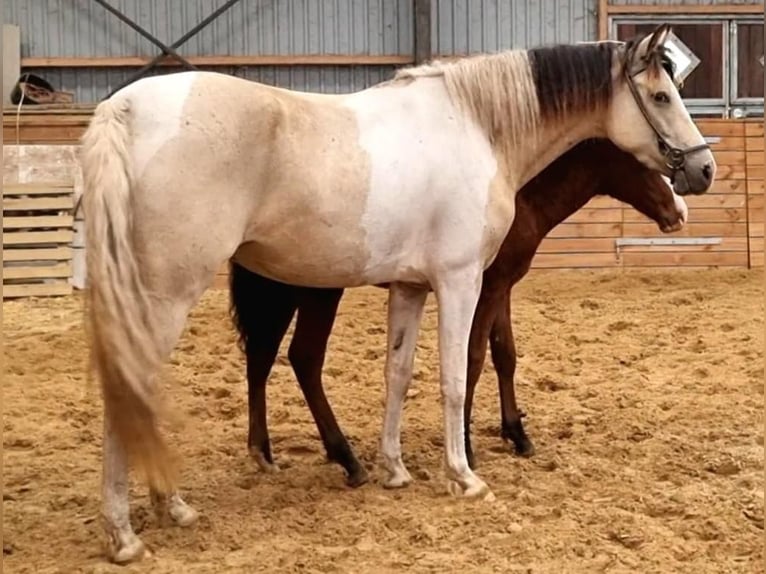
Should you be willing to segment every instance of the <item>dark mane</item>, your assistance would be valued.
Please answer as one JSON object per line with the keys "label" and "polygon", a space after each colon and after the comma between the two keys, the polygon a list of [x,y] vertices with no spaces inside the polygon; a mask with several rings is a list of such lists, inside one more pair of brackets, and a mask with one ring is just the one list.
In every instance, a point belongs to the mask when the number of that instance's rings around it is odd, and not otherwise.
{"label": "dark mane", "polygon": [[590,44],[545,46],[528,50],[529,61],[535,84],[542,117],[546,120],[552,120],[576,112],[592,111],[609,103],[612,93],[612,73],[613,55],[620,45],[612,42]]}

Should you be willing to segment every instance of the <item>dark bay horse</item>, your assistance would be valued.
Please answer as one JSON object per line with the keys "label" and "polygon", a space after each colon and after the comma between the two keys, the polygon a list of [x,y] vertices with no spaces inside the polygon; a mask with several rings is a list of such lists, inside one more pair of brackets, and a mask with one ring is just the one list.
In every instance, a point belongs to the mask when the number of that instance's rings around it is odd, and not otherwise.
{"label": "dark bay horse", "polygon": [[[658,173],[648,170],[632,156],[620,150],[608,140],[587,140],[561,156],[521,189],[516,199],[516,217],[492,265],[484,272],[482,289],[473,320],[470,338],[466,400],[464,409],[466,449],[472,468],[475,464],[470,439],[470,421],[474,391],[483,367],[488,341],[498,378],[501,408],[502,438],[513,442],[518,454],[531,455],[534,447],[525,433],[514,390],[516,355],[510,312],[511,287],[524,277],[542,240],[551,230],[597,195],[608,195],[627,203],[656,222],[663,233],[679,230],[687,218],[686,204]],[[277,282],[251,272],[232,262],[230,276],[231,314],[240,336],[240,343],[246,355],[249,408],[249,428],[248,445],[251,453],[263,470],[270,470],[273,464],[266,418],[266,382],[283,338],[296,311],[297,319],[288,357],[317,426],[329,459],[338,463],[345,469],[349,486],[359,486],[367,481],[367,472],[357,459],[339,426],[323,390],[321,374],[328,341],[343,289],[298,287]]]}

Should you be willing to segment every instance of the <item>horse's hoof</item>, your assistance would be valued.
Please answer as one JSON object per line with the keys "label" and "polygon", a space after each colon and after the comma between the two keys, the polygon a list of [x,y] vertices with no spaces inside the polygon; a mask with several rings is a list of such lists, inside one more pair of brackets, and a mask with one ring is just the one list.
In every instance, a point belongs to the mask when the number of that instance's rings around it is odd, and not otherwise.
{"label": "horse's hoof", "polygon": [[277,473],[280,469],[276,463],[270,462],[268,461],[262,451],[254,448],[250,448],[250,454],[262,472],[269,473]]}
{"label": "horse's hoof", "polygon": [[449,493],[453,496],[466,499],[479,500],[487,502],[492,502],[497,499],[485,482],[479,479],[474,479],[473,483],[466,488],[456,480],[449,480],[447,485]]}
{"label": "horse's hoof", "polygon": [[182,527],[188,527],[196,523],[199,517],[199,512],[184,502],[182,501],[178,501],[168,508],[168,512],[171,518],[176,525]]}
{"label": "horse's hoof", "polygon": [[526,439],[514,445],[514,448],[517,455],[527,458],[534,456],[536,452],[533,443],[527,439]]}
{"label": "horse's hoof", "polygon": [[369,476],[367,472],[364,468],[360,466],[352,472],[347,475],[346,482],[347,486],[353,488],[357,488],[365,484],[369,481]]}
{"label": "horse's hoof", "polygon": [[407,486],[413,482],[413,478],[406,469],[402,468],[389,473],[389,477],[383,482],[383,487],[388,489],[403,488]]}
{"label": "horse's hoof", "polygon": [[114,563],[123,565],[142,560],[151,556],[151,552],[146,547],[139,537],[132,533],[128,536],[126,536],[121,540],[117,540],[111,539],[108,544],[107,553],[109,559]]}

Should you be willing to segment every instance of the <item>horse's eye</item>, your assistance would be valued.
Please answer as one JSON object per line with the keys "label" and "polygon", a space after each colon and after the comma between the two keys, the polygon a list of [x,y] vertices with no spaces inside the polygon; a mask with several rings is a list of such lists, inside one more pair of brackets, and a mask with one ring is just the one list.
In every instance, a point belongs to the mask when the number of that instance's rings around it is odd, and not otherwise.
{"label": "horse's eye", "polygon": [[653,94],[653,100],[658,103],[666,104],[670,102],[670,98],[668,94],[665,92],[660,91],[662,92],[657,92]]}

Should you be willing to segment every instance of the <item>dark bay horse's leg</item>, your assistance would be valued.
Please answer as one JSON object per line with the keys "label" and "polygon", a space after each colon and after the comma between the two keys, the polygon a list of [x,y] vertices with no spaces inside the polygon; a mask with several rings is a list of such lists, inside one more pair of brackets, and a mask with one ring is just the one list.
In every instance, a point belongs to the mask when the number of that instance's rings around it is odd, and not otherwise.
{"label": "dark bay horse's leg", "polygon": [[475,389],[483,368],[486,355],[488,340],[494,319],[502,305],[503,290],[508,288],[505,284],[501,285],[486,282],[483,287],[481,295],[475,311],[469,342],[467,378],[466,387],[466,396],[464,410],[465,445],[467,458],[471,468],[475,469],[475,459],[471,442],[471,416]]}
{"label": "dark bay horse's leg", "polygon": [[248,445],[251,455],[265,472],[274,469],[267,424],[266,407],[266,384],[282,340],[297,307],[297,288],[279,283],[253,273],[233,263],[230,273],[231,313],[245,351],[248,392],[249,424]]}
{"label": "dark bay horse's leg", "polygon": [[519,410],[516,402],[514,380],[517,359],[512,326],[510,303],[511,293],[510,288],[506,293],[499,311],[496,315],[491,331],[490,340],[492,359],[497,373],[501,403],[502,423],[502,438],[513,441],[517,454],[524,456],[532,456],[534,452],[534,446],[525,433],[522,422],[523,414]]}
{"label": "dark bay horse's leg", "polygon": [[322,383],[322,372],[328,343],[339,303],[344,291],[340,289],[302,289],[299,295],[298,316],[288,356],[316,424],[326,450],[328,459],[341,465],[347,473],[347,485],[354,487],[360,486],[368,481],[367,472],[357,459],[339,426],[332,409],[327,400]]}

